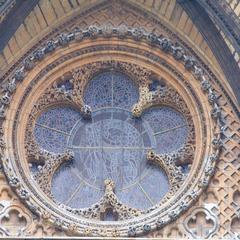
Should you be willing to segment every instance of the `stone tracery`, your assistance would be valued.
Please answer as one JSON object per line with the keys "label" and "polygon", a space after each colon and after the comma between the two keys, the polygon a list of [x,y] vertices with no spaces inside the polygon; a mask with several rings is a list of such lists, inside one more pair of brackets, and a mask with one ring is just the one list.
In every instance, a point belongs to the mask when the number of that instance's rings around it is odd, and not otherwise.
{"label": "stone tracery", "polygon": [[[208,88],[209,97],[209,101],[212,105],[214,103],[216,108],[216,98],[210,86],[210,88]],[[69,96],[64,90],[62,95],[62,91],[60,91],[60,93],[53,101],[51,98],[50,102],[53,103],[57,98],[62,99],[69,101]],[[184,58],[186,68],[189,69],[195,69],[193,59],[190,59]],[[161,45],[164,51],[165,51],[170,48],[171,44],[168,44],[168,41],[164,40],[163,40]],[[171,219],[175,219],[178,214],[178,210],[170,212],[169,217]],[[133,36],[134,34],[134,39],[138,40],[142,38],[142,34],[139,34],[136,30],[136,33],[134,30]],[[77,105],[83,107],[83,103],[78,99],[79,100],[74,99],[74,100],[70,98],[70,101],[72,101]],[[45,52],[52,51],[55,49],[52,46],[52,44],[48,44],[47,48],[51,48]],[[149,99],[147,96],[143,102],[147,104],[149,104]],[[215,139],[213,142],[216,147],[217,152],[220,146],[219,144],[215,144]],[[205,181],[208,178],[204,179],[203,180],[202,185],[199,186],[203,187],[206,186]],[[139,114],[136,116],[140,116],[142,112],[141,108],[143,108],[144,104],[142,105],[140,109]],[[96,37],[96,31],[90,30],[94,32],[90,35]],[[181,208],[185,210],[185,203],[183,203]],[[204,79],[202,80],[205,81],[204,77],[205,76],[201,75],[200,79]],[[217,123],[219,123],[219,114],[217,118]],[[219,138],[220,134],[217,134],[216,138]],[[194,194],[189,195],[194,198]],[[3,101],[5,102],[6,95]],[[210,170],[211,174],[207,175],[208,176],[212,174],[212,170],[211,172]],[[165,47],[166,44],[170,46]],[[55,93],[53,95],[55,98]],[[190,149],[190,153],[191,155],[191,151]],[[34,119],[35,118],[31,119],[34,120]],[[148,227],[145,228],[148,229]],[[156,158],[155,156],[154,159]]]}
{"label": "stone tracery", "polygon": [[[73,99],[73,92],[65,90],[65,92],[62,91],[62,86],[59,87],[55,82],[51,88],[40,98],[31,113],[31,121],[29,121],[29,126],[26,136],[26,147],[30,161],[43,163],[43,167],[40,167],[40,171],[35,176],[38,183],[43,190],[47,195],[52,196],[50,189],[51,180],[55,171],[60,165],[62,161],[70,159],[69,154],[55,155],[42,151],[36,143],[33,134],[33,130],[35,119],[43,109],[59,102],[69,103],[69,99]],[[184,102],[178,94],[178,93],[169,87],[165,87],[156,92],[150,92],[148,89],[149,100],[143,105],[144,109],[152,106],[161,104],[179,107],[181,101],[181,112],[188,116],[189,133],[187,143],[184,147],[180,149],[178,154],[170,156],[167,155],[163,156],[164,160],[159,166],[165,170],[170,178],[171,186],[170,195],[174,193],[179,188],[180,184],[184,177],[181,172],[181,167],[178,167],[174,164],[182,164],[191,162],[193,158],[194,148],[194,131],[190,115]],[[89,208],[89,215],[86,210],[68,210],[70,211],[84,216],[93,218],[93,216],[100,218],[101,214],[101,210],[98,214],[95,210],[100,209],[93,206],[91,210]],[[120,220],[125,218],[122,216],[129,217],[129,216],[124,209],[128,209],[130,211],[127,207],[123,205],[116,200],[114,205],[112,205],[114,211],[121,206],[121,207],[117,212]],[[107,65],[112,67],[117,65],[118,67],[123,65],[125,69],[129,69],[133,70],[136,66],[132,65],[131,69],[126,63],[117,62],[119,63],[112,62],[106,63],[104,62],[93,65],[99,67]],[[81,97],[84,91],[79,89],[85,88],[78,83],[82,83],[76,76],[71,82],[72,86],[79,85],[78,91],[75,90],[75,95]],[[82,81],[84,86],[90,80],[90,76],[94,74],[94,70],[91,75],[88,71],[88,79]],[[84,66],[82,72],[87,72],[86,68],[90,70],[90,66]],[[142,69],[138,69],[138,75],[145,75],[140,72],[146,70]],[[140,214],[142,212],[133,209],[134,213],[132,216],[136,213]],[[146,99],[146,97],[140,94],[140,102],[142,101],[141,98]],[[35,144],[29,144],[29,142],[33,142]],[[38,149],[38,153],[36,155],[36,149]],[[119,212],[122,208],[123,213]],[[100,202],[105,201],[107,200],[100,200]],[[144,86],[147,82],[143,82]],[[185,151],[188,147],[189,151]],[[83,80],[85,78],[81,75]],[[170,95],[168,91],[172,92]],[[51,174],[48,174],[50,170]],[[176,178],[174,181],[174,175]],[[100,203],[95,205],[101,205]],[[49,93],[51,91],[51,96]]]}

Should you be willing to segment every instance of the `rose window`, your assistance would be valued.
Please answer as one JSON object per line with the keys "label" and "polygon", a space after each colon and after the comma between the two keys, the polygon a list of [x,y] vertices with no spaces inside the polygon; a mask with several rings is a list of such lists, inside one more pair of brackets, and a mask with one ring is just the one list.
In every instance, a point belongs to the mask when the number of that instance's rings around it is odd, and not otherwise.
{"label": "rose window", "polygon": [[[140,117],[134,117],[131,111],[133,105],[139,101],[138,87],[127,75],[116,71],[105,71],[92,78],[86,86],[83,93],[84,103],[91,107],[91,117],[86,119],[80,111],[69,105],[57,105],[44,110],[37,119],[34,128],[34,137],[38,146],[44,151],[54,154],[62,154],[69,149],[73,154],[72,160],[59,166],[53,174],[51,181],[51,195],[55,201],[75,209],[88,208],[100,201],[104,195],[106,180],[114,182],[114,193],[119,202],[131,208],[146,210],[160,202],[170,189],[169,174],[161,165],[151,163],[148,159],[148,154],[151,150],[156,154],[174,154],[186,144],[188,133],[188,125],[184,116],[172,107],[166,106],[153,106],[146,109]],[[41,171],[41,165],[31,164],[32,173],[37,175],[39,168]],[[65,82],[62,87],[71,91],[71,84]],[[182,172],[187,170],[182,165]]]}
{"label": "rose window", "polygon": [[142,236],[161,228],[174,221],[194,203],[208,184],[215,171],[215,166],[221,150],[222,121],[219,117],[220,108],[217,103],[218,98],[212,85],[211,74],[206,74],[201,63],[190,54],[188,49],[183,49],[180,45],[165,37],[135,29],[121,27],[110,29],[111,34],[106,34],[106,29],[91,26],[85,30],[78,30],[48,42],[34,52],[29,59],[30,63],[20,66],[7,80],[4,94],[1,98],[3,123],[1,131],[2,166],[10,185],[21,199],[40,221],[45,221],[64,231],[83,236]]}

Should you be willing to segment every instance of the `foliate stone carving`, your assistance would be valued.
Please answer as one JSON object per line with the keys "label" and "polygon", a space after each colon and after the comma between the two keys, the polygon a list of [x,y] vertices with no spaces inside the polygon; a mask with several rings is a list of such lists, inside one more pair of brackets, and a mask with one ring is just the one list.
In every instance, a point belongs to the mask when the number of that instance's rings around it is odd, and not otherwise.
{"label": "foliate stone carving", "polygon": [[123,38],[127,37],[128,30],[127,26],[123,25],[121,25],[116,29],[117,35],[120,39],[125,39]]}
{"label": "foliate stone carving", "polygon": [[22,67],[21,69],[20,69],[16,71],[14,76],[16,80],[16,81],[21,82],[24,78],[24,71]]}
{"label": "foliate stone carving", "polygon": [[63,34],[65,33],[61,34],[60,34],[58,38],[58,44],[62,46],[65,46],[69,43],[70,39],[70,38],[68,34]]}
{"label": "foliate stone carving", "polygon": [[92,25],[91,27],[90,25],[87,31],[89,35],[92,39],[96,38],[100,32],[100,29],[96,26]]}
{"label": "foliate stone carving", "polygon": [[45,54],[43,49],[37,49],[39,50],[35,51],[33,55],[35,60],[37,61],[41,61],[44,57]]}
{"label": "foliate stone carving", "polygon": [[132,31],[132,35],[135,40],[138,41],[142,39],[144,35],[144,33],[143,29],[139,28],[134,28]]}
{"label": "foliate stone carving", "polygon": [[26,200],[29,199],[29,194],[27,190],[23,188],[19,188],[21,189],[17,189],[17,191],[19,195],[19,196],[22,200]]}
{"label": "foliate stone carving", "polygon": [[155,154],[154,151],[150,150],[149,150],[147,154],[147,160],[151,162],[152,163],[159,165],[162,169],[164,169],[168,176],[169,176],[170,186],[170,192],[174,193],[174,192],[178,190],[185,178],[181,170],[181,167],[178,167],[176,164],[177,156],[178,158],[177,154],[159,155]]}
{"label": "foliate stone carving", "polygon": [[[129,28],[120,35],[121,29],[112,29],[112,36],[121,38],[124,37],[140,41],[145,41],[149,44],[161,49],[165,52],[170,54],[185,65],[186,69],[192,72],[200,82],[203,90],[207,95],[212,108],[215,107],[213,118],[215,118],[215,112],[219,105],[215,92],[210,82],[199,68],[196,60],[192,56],[188,56],[179,45],[175,45],[168,39],[162,36],[154,36],[148,37],[150,33],[138,30]],[[142,100],[139,105],[138,114],[140,116],[145,107],[155,104],[164,104],[169,105],[181,103],[181,98],[177,97],[170,101],[168,94],[161,89],[157,92],[151,93],[147,88],[150,82],[149,78],[151,71],[138,71],[138,68],[132,64],[126,64],[124,63],[117,66],[122,70],[129,72],[129,75],[133,77],[143,94]],[[38,112],[42,111],[45,107],[60,101],[76,105],[83,111],[84,104],[83,100],[76,95],[80,88],[82,91],[88,82],[83,80],[80,86],[76,84],[75,88],[70,91],[64,89],[60,89],[56,85],[51,87],[45,97],[40,99],[31,113],[28,128],[32,128]],[[186,193],[186,197],[177,209],[172,209],[162,221],[156,220],[154,224],[160,227],[169,222],[176,219],[176,217],[190,205],[192,200],[196,200],[202,188],[197,184]],[[166,169],[171,172],[171,167],[176,168],[176,172],[181,170],[176,164],[172,164],[173,158],[175,162],[183,155],[181,153],[169,156],[163,156],[155,155],[154,151],[149,158],[159,164],[164,165],[163,160],[166,161]],[[55,49],[64,45],[59,44],[57,40],[52,40],[36,51],[32,58],[35,63],[43,58],[45,54],[52,53]],[[82,30],[78,32],[74,32],[72,37],[68,40],[77,40],[77,35],[81,36],[81,41],[85,38],[96,38],[102,34],[103,30],[102,28],[91,27],[86,30]],[[30,207],[31,203],[34,209],[34,204],[32,201],[32,197],[25,188],[18,184],[14,186],[14,180],[12,185],[17,189],[18,194]],[[109,204],[118,203],[111,184],[110,183],[105,192],[107,201],[103,199],[102,205]],[[207,186],[210,177],[213,173],[212,169],[215,165],[215,161],[212,161],[214,164],[207,167],[203,177],[199,177],[200,186]],[[134,236],[141,233],[147,229],[153,229],[151,224],[143,223],[139,229],[139,224],[132,223],[131,228]],[[9,161],[3,161],[4,169],[9,179],[13,178],[10,173],[16,171]],[[30,134],[25,140],[30,142],[32,147],[26,146],[28,156],[34,156],[33,146],[35,146],[33,135]],[[21,70],[20,78],[17,74],[13,79],[17,81],[22,81],[27,74],[28,69],[25,65]],[[213,130],[215,133],[222,123],[218,112]],[[218,142],[221,137],[221,133],[217,133],[213,141],[213,145],[219,146]],[[220,149],[219,147],[212,148],[212,156],[218,157]],[[37,149],[35,158],[41,159],[43,155],[40,149]],[[61,163],[63,158],[55,158],[56,165],[49,169],[53,169]],[[66,219],[60,224],[63,229],[67,228],[69,225]],[[181,110],[190,121],[189,112],[184,107]],[[56,219],[57,214],[54,213],[48,217],[52,220]],[[122,226],[124,229],[121,235],[127,235],[126,226]],[[189,154],[192,150],[190,141],[189,143]],[[119,208],[120,216],[123,216],[121,207]],[[173,186],[177,186],[178,183],[175,180]],[[206,162],[207,164],[212,159],[207,159]],[[7,106],[4,99],[2,103]],[[180,179],[185,176],[179,175]],[[97,231],[88,230],[92,233]],[[171,92],[167,87],[165,90]],[[81,78],[79,74],[76,78]],[[177,179],[177,175],[172,177]],[[44,160],[45,164],[49,161]],[[102,64],[98,64],[102,68]],[[112,64],[112,61],[108,66]],[[74,80],[72,81],[81,82]],[[74,92],[77,88],[78,90]],[[72,211],[72,209],[67,210]]]}
{"label": "foliate stone carving", "polygon": [[221,120],[221,109],[218,104],[214,103],[214,106],[212,110],[211,111],[211,115],[213,119],[217,121],[220,120]]}
{"label": "foliate stone carving", "polygon": [[1,97],[0,102],[5,105],[9,105],[10,103],[11,97],[10,97],[8,92],[7,92]]}
{"label": "foliate stone carving", "polygon": [[178,46],[174,46],[172,47],[173,53],[173,55],[176,60],[181,60],[183,57],[185,53],[182,47]]}
{"label": "foliate stone carving", "polygon": [[56,43],[53,41],[51,40],[47,42],[45,47],[44,50],[45,53],[49,53],[53,52],[56,48]]}
{"label": "foliate stone carving", "polygon": [[206,80],[202,80],[201,83],[201,87],[204,92],[208,91],[209,88],[210,90],[211,86],[211,85],[209,81],[205,79]]}
{"label": "foliate stone carving", "polygon": [[160,39],[159,42],[160,47],[164,52],[168,52],[171,51],[173,45],[170,39],[163,37],[165,38]]}
{"label": "foliate stone carving", "polygon": [[154,45],[154,44],[158,44],[159,40],[157,35],[153,32],[152,32],[147,35],[147,39],[150,43]]}
{"label": "foliate stone carving", "polygon": [[204,78],[204,73],[202,68],[196,65],[195,64],[193,72],[197,79],[200,81]]}
{"label": "foliate stone carving", "polygon": [[12,92],[13,94],[16,89],[16,84],[15,79],[11,80],[10,80],[7,85],[6,88],[7,91],[12,94]]}
{"label": "foliate stone carving", "polygon": [[19,186],[20,186],[20,182],[18,178],[17,177],[13,177],[10,179],[9,180],[10,187],[11,186],[15,188]]}
{"label": "foliate stone carving", "polygon": [[214,105],[214,103],[217,103],[217,96],[214,91],[213,89],[209,88],[208,91],[209,91],[208,94],[208,99],[210,104]]}
{"label": "foliate stone carving", "polygon": [[27,57],[24,61],[23,66],[24,64],[24,69],[28,70],[28,71],[32,69],[33,69],[34,65],[33,59],[30,57],[28,59]]}
{"label": "foliate stone carving", "polygon": [[185,67],[187,70],[191,70],[195,68],[194,67],[196,63],[196,61],[194,57],[190,56],[188,56],[184,55],[184,59],[183,57]]}
{"label": "foliate stone carving", "polygon": [[84,105],[81,109],[82,114],[83,112],[83,118],[87,120],[91,119],[91,113],[92,111],[90,106],[86,105]]}
{"label": "foliate stone carving", "polygon": [[111,25],[109,24],[108,24],[104,26],[102,30],[102,33],[105,38],[110,38],[112,35],[114,30],[113,29]]}
{"label": "foliate stone carving", "polygon": [[168,86],[162,87],[154,91],[149,91],[148,87],[144,86],[139,89],[140,93],[139,102],[134,106],[132,111],[134,116],[136,114],[135,113],[140,116],[143,111],[151,106],[158,105],[160,104],[174,106],[179,109],[179,111],[185,115],[186,117],[189,116],[189,111],[186,105],[186,104],[176,90]]}

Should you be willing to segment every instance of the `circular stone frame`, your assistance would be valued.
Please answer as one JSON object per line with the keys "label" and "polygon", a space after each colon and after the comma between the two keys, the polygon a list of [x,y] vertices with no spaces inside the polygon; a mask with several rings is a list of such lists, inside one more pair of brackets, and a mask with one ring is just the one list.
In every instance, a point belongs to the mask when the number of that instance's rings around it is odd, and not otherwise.
{"label": "circular stone frame", "polygon": [[[167,38],[144,32],[140,29],[118,28],[107,29],[91,26],[85,30],[63,34],[61,38],[47,42],[45,46],[39,49],[34,53],[30,53],[28,58],[8,80],[8,84],[4,89],[4,93],[0,100],[1,104],[0,111],[2,122],[0,145],[3,167],[10,185],[31,211],[60,228],[77,234],[97,236],[134,236],[143,234],[161,227],[174,220],[190,206],[198,197],[203,189],[207,187],[210,179],[214,172],[215,165],[221,149],[221,130],[223,126],[221,119],[221,112],[216,95],[208,77],[195,59],[187,54],[184,49]],[[196,132],[196,143],[197,147],[195,157],[190,173],[181,189],[172,197],[151,212],[129,220],[109,223],[76,217],[72,214],[63,210],[44,195],[33,180],[29,178],[29,171],[24,153],[24,137],[30,112],[39,96],[43,93],[46,88],[65,72],[91,63],[106,62],[121,62],[133,63],[150,70],[158,75],[162,75],[180,94],[186,103],[192,116],[194,116],[194,124]]]}

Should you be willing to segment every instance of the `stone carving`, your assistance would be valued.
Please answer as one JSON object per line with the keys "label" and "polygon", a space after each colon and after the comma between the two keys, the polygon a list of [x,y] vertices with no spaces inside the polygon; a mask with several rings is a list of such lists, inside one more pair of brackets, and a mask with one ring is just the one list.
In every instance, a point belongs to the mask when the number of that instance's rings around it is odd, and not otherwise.
{"label": "stone carving", "polygon": [[112,36],[113,30],[112,26],[109,24],[108,24],[104,26],[102,30],[102,33],[105,38],[110,38]]}
{"label": "stone carving", "polygon": [[15,92],[16,88],[16,83],[14,78],[12,81],[9,81],[6,87],[6,90],[11,94]]}
{"label": "stone carving", "polygon": [[153,32],[152,32],[147,35],[147,39],[150,43],[154,45],[154,44],[158,44],[159,43],[158,36]]}
{"label": "stone carving", "polygon": [[166,38],[161,38],[159,42],[160,42],[160,48],[165,52],[169,52],[172,48],[173,45],[170,39]]}
{"label": "stone carving", "polygon": [[[206,79],[200,70],[196,68],[196,61],[193,57],[186,55],[181,47],[173,45],[171,41],[166,38],[160,37],[156,40],[155,36],[146,38],[150,34],[144,32],[139,35],[138,30],[128,29],[127,33],[132,32],[128,37],[135,34],[135,40],[142,41],[149,41],[149,44],[153,44],[153,42],[158,41],[160,48],[165,52],[173,55],[178,60],[185,64],[186,69],[192,72],[196,77],[201,79],[202,87],[204,84],[203,90],[209,95],[209,103],[216,108],[218,107],[217,97],[210,83],[206,84]],[[144,110],[143,103],[154,104],[167,104],[171,105],[176,103],[176,101],[181,101],[181,99],[175,99],[171,101],[164,97],[164,91],[157,90],[159,92],[151,93],[147,88],[151,72],[147,71],[142,75],[143,71],[138,71],[134,64],[129,68],[129,64],[120,64],[119,68],[128,72],[132,72],[133,79],[141,79],[136,82],[142,92],[142,99],[146,99],[136,108],[136,116],[140,116],[143,110]],[[30,122],[28,126],[31,129],[37,113],[43,110],[47,106],[54,104],[60,100],[63,100],[67,103],[74,104],[83,111],[85,106],[81,98],[75,94],[75,90],[69,91],[65,89],[61,89],[57,86],[53,86],[46,95],[46,99],[41,98],[34,108],[30,116]],[[50,41],[43,48],[38,50],[36,55],[34,55],[34,61],[39,61],[47,54],[55,50],[58,46],[56,41]],[[30,142],[32,147],[26,146],[27,152],[32,154],[27,155],[33,157],[41,161],[42,157],[42,153],[39,149],[35,150],[33,151],[33,146],[36,146],[30,134],[25,140]],[[163,226],[168,221],[173,220],[191,203],[183,201],[179,208],[170,212],[168,216],[170,220],[164,220],[163,223],[159,222],[159,226]],[[102,29],[91,27],[85,31],[81,31],[83,38],[92,37],[90,38],[95,38],[102,34]],[[204,174],[206,175],[201,180],[202,185],[206,186],[212,173],[211,165]],[[191,199],[195,200],[201,191],[197,187],[196,190],[191,190],[188,195]],[[27,199],[31,203],[31,196],[28,196],[28,192],[23,189],[17,193],[25,200]],[[137,230],[133,231],[135,235],[141,233],[145,228],[149,230],[150,225],[142,225],[140,231],[136,229],[134,224],[133,224],[132,228]],[[162,164],[163,160],[165,156],[156,157],[155,156],[150,159]],[[170,162],[174,159],[181,159],[181,154],[172,156],[165,161]],[[120,30],[112,30],[113,36],[118,36]],[[86,82],[82,81],[84,83],[74,89],[84,89]],[[214,148],[213,155],[215,152],[217,157],[219,152],[219,147]],[[190,154],[193,149],[190,148],[195,144],[192,142],[188,147]],[[65,229],[68,224],[63,221],[60,225]],[[23,73],[23,78],[27,73],[27,68],[24,66]],[[4,163],[4,168],[8,176],[8,169],[6,163]],[[183,109],[184,114],[188,115],[187,109]],[[220,140],[220,133],[215,137]],[[216,145],[215,142],[219,140],[214,140],[212,145]],[[114,194],[110,194],[113,200],[114,200]],[[216,124],[219,124],[219,116],[217,121]],[[102,68],[103,64],[99,64],[100,68]],[[11,169],[11,164],[9,164],[9,169]],[[53,217],[54,216],[49,216],[49,219]],[[78,34],[74,33],[76,37]],[[37,153],[35,156],[33,152]],[[69,40],[72,41],[73,37]],[[119,36],[124,37],[121,34]],[[215,111],[213,115],[215,117]],[[146,105],[146,107],[151,105]],[[157,226],[158,221],[156,221]],[[112,191],[113,193],[113,186]]]}
{"label": "stone carving", "polygon": [[92,25],[91,27],[90,25],[87,31],[89,35],[92,39],[96,38],[100,32],[99,30],[101,30],[96,26]]}
{"label": "stone carving", "polygon": [[[24,71],[22,67],[21,69],[20,69],[16,71],[14,76],[16,80],[16,81],[21,82],[24,78]],[[27,68],[26,69],[27,71]]]}
{"label": "stone carving", "polygon": [[127,36],[128,30],[127,26],[123,25],[121,25],[116,29],[117,35],[120,39],[123,39]]}
{"label": "stone carving", "polygon": [[5,236],[18,237],[23,236],[25,232],[30,230],[32,226],[32,221],[30,216],[28,212],[27,212],[18,205],[15,204],[7,206],[4,208],[0,215],[0,219],[1,227],[0,225],[0,230],[2,233],[3,231]]}
{"label": "stone carving", "polygon": [[23,232],[25,229],[27,222],[26,223],[26,218],[17,210],[11,209],[1,220],[2,229],[3,228],[7,229],[5,230],[7,234],[7,235],[20,236],[21,236]]}
{"label": "stone carving", "polygon": [[143,29],[139,28],[134,28],[132,31],[132,35],[135,40],[138,41],[142,39],[144,35],[144,33]]}
{"label": "stone carving", "polygon": [[178,46],[174,46],[172,47],[173,53],[173,55],[176,60],[181,60],[183,57],[185,52],[184,51],[182,47]]}
{"label": "stone carving", "polygon": [[158,155],[153,152],[155,151],[150,150],[147,154],[147,160],[158,165],[163,169],[164,169],[167,174],[168,174],[170,183],[170,192],[174,192],[179,189],[184,179],[184,175],[182,174],[181,167],[177,167],[176,164],[177,154],[167,155]]}
{"label": "stone carving", "polygon": [[[31,58],[26,58],[24,61],[23,66],[24,64],[24,69],[28,70],[28,71],[32,69],[33,69],[34,65],[33,59]],[[22,77],[23,79],[23,76]]]}
{"label": "stone carving", "polygon": [[44,50],[45,53],[49,53],[53,52],[56,48],[56,43],[53,41],[51,40],[47,42]]}
{"label": "stone carving", "polygon": [[70,40],[69,35],[62,33],[64,34],[60,34],[58,38],[58,41],[59,45],[64,46],[66,46],[69,42]]}
{"label": "stone carving", "polygon": [[188,56],[184,55],[184,59],[183,57],[185,64],[184,62],[185,67],[187,70],[191,70],[194,69],[194,65],[196,64],[196,61],[194,57],[190,56]]}
{"label": "stone carving", "polygon": [[5,114],[6,112],[5,108],[3,104],[1,104],[0,107],[0,119],[4,119],[5,118]]}
{"label": "stone carving", "polygon": [[5,105],[9,105],[11,98],[12,97],[10,97],[8,92],[7,92],[1,97],[0,102]]}
{"label": "stone carving", "polygon": [[91,113],[92,111],[90,106],[86,105],[85,105],[81,108],[81,112],[83,113],[83,118],[87,120],[90,119],[91,119]]}
{"label": "stone carving", "polygon": [[35,60],[37,61],[41,61],[44,57],[45,54],[43,49],[37,49],[39,50],[35,51],[33,55]]}
{"label": "stone carving", "polygon": [[211,236],[217,229],[217,220],[216,216],[206,209],[202,208],[196,208],[190,215],[186,217],[184,224],[185,229],[190,233],[193,238],[203,238],[205,239]]}
{"label": "stone carving", "polygon": [[67,161],[71,161],[73,157],[73,153],[69,151],[66,152],[62,154],[54,155],[48,152],[44,151],[42,151],[40,155],[40,159],[41,157],[44,161],[44,164],[34,176],[34,178],[37,182],[45,194],[46,194],[51,197],[52,197],[51,190],[51,182],[54,172],[59,168],[61,164]]}

